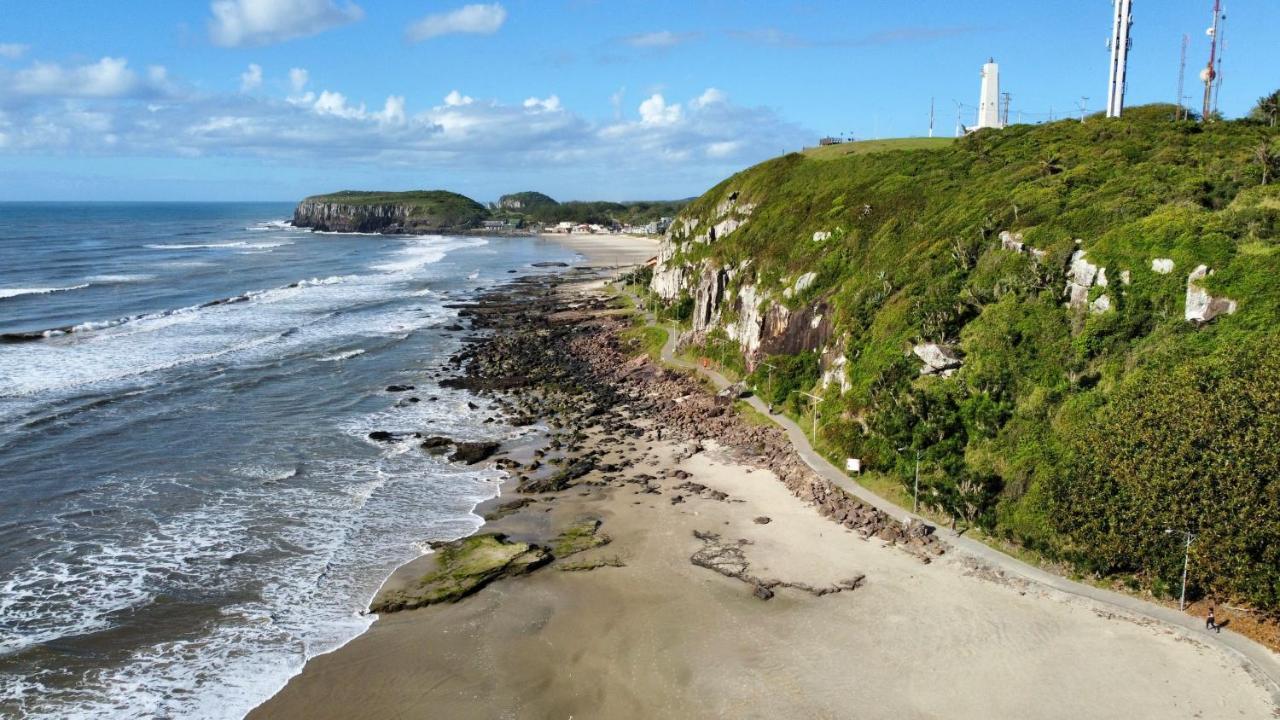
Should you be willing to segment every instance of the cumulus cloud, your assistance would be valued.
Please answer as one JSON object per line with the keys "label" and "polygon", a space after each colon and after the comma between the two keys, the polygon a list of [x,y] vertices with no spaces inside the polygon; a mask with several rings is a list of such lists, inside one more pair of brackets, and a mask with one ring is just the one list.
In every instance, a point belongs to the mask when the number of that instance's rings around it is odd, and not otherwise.
{"label": "cumulus cloud", "polygon": [[29,50],[29,45],[14,43],[0,43],[0,58],[15,60],[20,58]]}
{"label": "cumulus cloud", "polygon": [[450,92],[444,99],[445,106],[450,107],[457,107],[469,105],[475,102],[473,98],[462,94],[455,89]]}
{"label": "cumulus cloud", "polygon": [[667,30],[637,34],[623,38],[623,42],[633,47],[639,48],[658,49],[670,48],[695,39],[699,37],[699,33],[677,33]]}
{"label": "cumulus cloud", "polygon": [[680,121],[682,110],[680,104],[668,104],[661,94],[655,93],[640,104],[639,111],[642,122],[649,125],[671,125]]}
{"label": "cumulus cloud", "polygon": [[123,58],[102,57],[98,62],[84,65],[67,65],[45,62],[37,62],[12,74],[7,83],[0,82],[0,86],[7,84],[11,93],[21,96],[42,97],[69,97],[90,98],[135,97],[163,94],[167,85],[167,72],[162,66],[150,66],[144,78],[128,67],[128,61]]}
{"label": "cumulus cloud", "polygon": [[499,30],[507,18],[507,11],[500,3],[467,5],[452,11],[429,15],[411,24],[406,31],[406,38],[413,43],[445,35],[466,33],[473,34],[493,34]]}
{"label": "cumulus cloud", "polygon": [[[783,120],[772,109],[740,107],[714,87],[681,99],[657,91],[625,111],[610,119],[594,120],[566,106],[556,93],[507,101],[469,96],[457,88],[431,105],[395,93],[376,102],[333,87],[317,87],[303,67],[290,70],[287,87],[276,96],[261,92],[207,93],[171,80],[162,67],[134,71],[122,57],[81,66],[37,63],[21,71],[0,70],[0,157],[19,154],[38,157],[45,155],[259,158],[281,163],[318,164],[335,168],[402,168],[413,173],[440,172],[469,177],[488,172],[502,184],[529,172],[561,182],[577,182],[590,193],[687,195],[748,164],[777,154],[780,148],[798,146],[811,133]],[[258,88],[258,72],[251,66],[241,79]]]}
{"label": "cumulus cloud", "polygon": [[539,110],[545,112],[553,112],[562,110],[560,100],[557,95],[552,95],[544,99],[533,97],[526,99],[523,104],[524,108],[532,110]]}
{"label": "cumulus cloud", "polygon": [[241,92],[249,92],[261,86],[263,77],[261,66],[251,62],[245,72],[240,75],[240,86]]}
{"label": "cumulus cloud", "polygon": [[213,16],[209,22],[210,40],[217,45],[227,47],[266,45],[317,34],[326,30],[360,20],[364,12],[358,5],[349,2],[341,6],[332,0],[214,0],[209,7]]}

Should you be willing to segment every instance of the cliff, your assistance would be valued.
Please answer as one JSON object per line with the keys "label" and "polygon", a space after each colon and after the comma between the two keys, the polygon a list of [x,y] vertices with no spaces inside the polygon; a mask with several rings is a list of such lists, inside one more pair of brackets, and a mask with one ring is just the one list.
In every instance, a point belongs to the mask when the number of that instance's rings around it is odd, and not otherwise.
{"label": "cliff", "polygon": [[438,191],[378,192],[345,191],[305,198],[294,211],[293,226],[335,232],[416,233],[462,232],[476,228],[482,220],[488,217],[488,211],[479,203],[457,193]]}
{"label": "cliff", "polygon": [[[1191,591],[1231,596],[1280,612],[1280,361],[1280,187],[1265,183],[1262,162],[1274,162],[1280,131],[1252,121],[1174,122],[1171,105],[1128,109],[1124,117],[983,130],[951,143],[927,146],[909,141],[787,155],[736,174],[687,206],[665,237],[649,288],[688,323],[685,342],[728,360],[763,396],[797,416],[818,415],[816,446],[839,463],[856,456],[873,473],[910,482],[920,452],[921,505],[1103,576],[1129,577],[1160,591],[1179,580],[1183,550],[1164,529],[1196,528],[1206,551],[1191,560]],[[805,392],[824,398],[812,409]]]}

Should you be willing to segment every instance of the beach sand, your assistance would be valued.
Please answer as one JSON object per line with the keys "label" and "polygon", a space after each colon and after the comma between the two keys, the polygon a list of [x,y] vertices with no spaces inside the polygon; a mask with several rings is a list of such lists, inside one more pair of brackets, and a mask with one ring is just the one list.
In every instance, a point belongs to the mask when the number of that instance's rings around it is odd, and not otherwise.
{"label": "beach sand", "polygon": [[[643,434],[621,437],[597,426],[578,443],[600,453],[601,467],[634,463],[620,473],[597,470],[563,491],[530,496],[533,503],[485,526],[517,540],[547,543],[565,526],[585,516],[598,518],[611,543],[557,561],[528,575],[500,579],[460,602],[383,615],[368,632],[331,654],[313,658],[282,692],[251,714],[252,718],[534,718],[768,717],[871,718],[1276,718],[1269,689],[1251,676],[1240,660],[1190,634],[1031,584],[1009,581],[951,552],[926,563],[917,555],[845,528],[793,495],[774,473],[752,461],[747,450],[706,441],[696,447],[672,431],[659,443],[647,417],[631,418]],[[709,553],[750,576],[777,581],[771,600],[758,599],[755,585],[690,562]],[[419,577],[435,563],[429,555],[402,568],[388,583],[394,587]],[[584,571],[560,571],[562,564],[607,559],[622,564]],[[514,495],[509,483],[502,498],[478,510],[486,513]]]}
{"label": "beach sand", "polygon": [[641,265],[658,254],[659,239],[654,237],[619,234],[569,234],[549,233],[540,235],[542,239],[565,247],[582,254],[590,265],[606,267],[623,267]]}

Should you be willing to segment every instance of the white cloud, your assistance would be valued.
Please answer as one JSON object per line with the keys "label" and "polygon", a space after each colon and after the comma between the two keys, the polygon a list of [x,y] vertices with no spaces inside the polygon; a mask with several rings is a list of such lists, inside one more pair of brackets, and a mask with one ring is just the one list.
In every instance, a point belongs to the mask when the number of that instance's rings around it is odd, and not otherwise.
{"label": "white cloud", "polygon": [[720,141],[707,145],[705,151],[707,156],[711,158],[723,158],[731,156],[735,153],[742,149],[742,143],[738,141]]}
{"label": "white cloud", "polygon": [[550,112],[558,111],[562,109],[560,100],[557,95],[552,95],[544,99],[533,97],[526,99],[523,104],[524,108],[535,111]]}
{"label": "white cloud", "polygon": [[473,103],[474,99],[461,93],[455,89],[450,92],[444,99],[445,106],[450,107],[457,107],[469,105]]}
{"label": "white cloud", "polygon": [[213,16],[209,22],[210,38],[214,44],[226,47],[265,45],[316,34],[332,28],[360,20],[364,12],[358,5],[348,2],[341,7],[333,0],[214,0],[210,7]]}
{"label": "white cloud", "polygon": [[639,112],[643,123],[650,125],[671,125],[680,121],[682,109],[679,103],[668,105],[662,95],[655,93],[649,98],[642,102],[639,107]]}
{"label": "white cloud", "polygon": [[452,11],[429,15],[411,24],[405,33],[409,41],[417,42],[445,35],[461,33],[482,34],[491,34],[500,29],[507,17],[507,11],[500,3],[467,5]]}
{"label": "white cloud", "polygon": [[29,49],[29,45],[14,43],[0,43],[0,58],[15,60],[21,58]]}
{"label": "white cloud", "polygon": [[402,125],[407,122],[407,118],[405,110],[405,98],[402,96],[389,96],[385,102],[383,111],[375,116],[381,123],[393,125]]}
{"label": "white cloud", "polygon": [[245,72],[240,75],[240,88],[241,92],[249,92],[261,86],[263,76],[261,66],[251,62]]}
{"label": "white cloud", "polygon": [[28,67],[13,73],[9,84],[14,94],[30,96],[100,98],[138,96],[163,93],[167,82],[167,72],[162,66],[150,66],[145,80],[140,79],[136,73],[128,67],[128,61],[123,58],[105,57],[95,63],[77,66],[66,66],[55,63],[37,62]]}
{"label": "white cloud", "polygon": [[696,99],[690,101],[690,105],[695,108],[704,108],[712,105],[725,103],[729,100],[727,94],[715,88],[708,88]]}
{"label": "white cloud", "polygon": [[622,39],[625,43],[637,48],[662,49],[669,48],[698,38],[698,33],[677,33],[667,30],[632,35]]}

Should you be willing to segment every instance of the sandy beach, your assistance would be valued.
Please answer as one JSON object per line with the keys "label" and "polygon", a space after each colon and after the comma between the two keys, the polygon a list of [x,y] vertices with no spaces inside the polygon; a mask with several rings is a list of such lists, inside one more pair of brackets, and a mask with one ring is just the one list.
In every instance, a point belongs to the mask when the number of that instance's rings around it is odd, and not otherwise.
{"label": "sandy beach", "polygon": [[640,265],[657,255],[659,242],[657,237],[621,234],[574,234],[548,233],[538,236],[544,240],[557,244],[582,254],[590,265],[613,268]]}
{"label": "sandy beach", "polygon": [[[598,718],[697,717],[962,718],[1275,718],[1272,688],[1238,658],[1190,633],[1002,575],[845,498],[834,502],[794,458],[778,432],[742,418],[700,389],[697,381],[653,365],[615,340],[624,323],[608,317],[607,303],[579,289],[551,313],[525,309],[512,318],[478,310],[472,322],[522,337],[469,359],[484,368],[476,387],[506,387],[510,393],[483,392],[489,403],[509,413],[568,408],[549,417],[546,445],[498,455],[511,474],[502,496],[476,510],[490,519],[482,531],[546,548],[561,548],[568,528],[600,524],[587,548],[562,551],[533,572],[498,578],[460,600],[382,615],[368,632],[337,651],[314,659],[278,695],[250,714],[254,718]],[[438,568],[435,554],[401,567],[383,591],[411,588]],[[527,361],[541,343],[552,343],[552,359]],[[565,397],[557,387],[570,381],[587,388]],[[585,238],[580,251],[599,262],[610,250],[593,254]],[[544,312],[541,328],[530,328],[531,312]],[[565,482],[564,468],[591,467]],[[493,307],[518,306],[509,295]]]}

